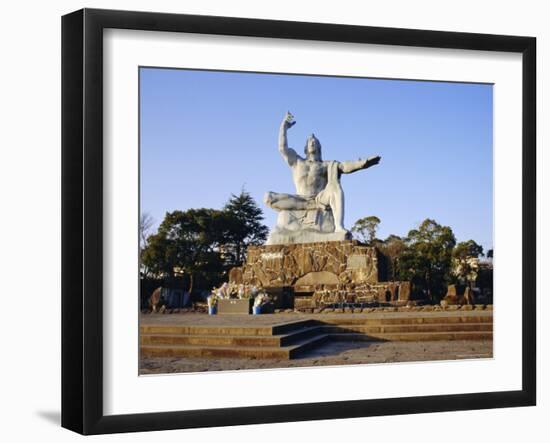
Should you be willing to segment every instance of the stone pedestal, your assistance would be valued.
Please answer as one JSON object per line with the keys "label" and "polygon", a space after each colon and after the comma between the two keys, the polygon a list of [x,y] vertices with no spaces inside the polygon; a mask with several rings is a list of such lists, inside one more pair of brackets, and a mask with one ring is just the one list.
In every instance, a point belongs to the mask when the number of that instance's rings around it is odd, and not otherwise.
{"label": "stone pedestal", "polygon": [[409,282],[381,282],[379,266],[379,253],[376,248],[363,245],[351,240],[330,242],[275,245],[252,246],[248,248],[246,263],[241,267],[232,269],[229,274],[230,282],[260,287],[267,291],[272,297],[277,308],[286,308],[307,309],[342,303],[359,304],[377,303],[398,305],[407,303],[411,296],[411,287]]}
{"label": "stone pedestal", "polygon": [[355,241],[332,242],[253,246],[248,248],[247,261],[243,267],[231,271],[230,276],[231,281],[265,287],[293,287],[295,291],[306,290],[317,285],[326,286],[366,283],[375,283],[379,281],[378,268],[378,254],[376,248],[360,245]]}
{"label": "stone pedestal", "polygon": [[[385,297],[385,292],[388,285],[379,281],[378,252],[375,248],[362,245],[355,241],[347,241],[275,245],[252,246],[248,248],[247,261],[243,267],[231,269],[229,276],[231,282],[261,287],[277,300],[278,307],[291,307],[297,300],[296,307],[301,304],[314,306],[345,301],[350,302],[373,302]],[[384,293],[384,297],[378,295]]]}

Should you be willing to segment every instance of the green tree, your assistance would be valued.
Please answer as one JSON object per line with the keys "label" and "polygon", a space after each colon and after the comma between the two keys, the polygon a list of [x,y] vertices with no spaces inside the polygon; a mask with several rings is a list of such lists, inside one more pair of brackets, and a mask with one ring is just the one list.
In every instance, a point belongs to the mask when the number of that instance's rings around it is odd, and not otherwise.
{"label": "green tree", "polygon": [[407,247],[405,240],[398,236],[393,234],[388,236],[384,241],[377,243],[377,248],[378,247],[389,262],[388,270],[392,281],[396,279],[399,274],[399,265],[401,255],[403,254]]}
{"label": "green tree", "polygon": [[177,275],[186,275],[189,279],[189,293],[193,288],[194,277],[198,273],[223,273],[223,263],[221,259],[220,246],[226,237],[231,223],[228,219],[228,215],[223,211],[202,208],[183,211],[175,211],[167,213],[156,234],[149,236],[147,244],[142,253],[142,262],[155,276],[170,277]]}
{"label": "green tree", "polygon": [[483,253],[483,247],[475,242],[474,240],[468,240],[457,244],[454,249],[452,254],[454,262],[454,274],[465,282],[470,282],[476,278],[479,267],[477,260]]}
{"label": "green tree", "polygon": [[363,242],[368,244],[372,244],[376,237],[376,231],[381,221],[378,217],[374,216],[369,216],[358,219],[352,227],[351,231],[355,233],[359,236],[359,240]]}
{"label": "green tree", "polygon": [[261,223],[264,219],[262,210],[260,209],[251,195],[243,189],[239,195],[232,194],[229,200],[226,204],[223,209],[227,214],[229,222],[229,227],[225,241],[224,249],[224,253],[231,256],[230,265],[240,266],[245,261],[247,246],[252,245],[263,244],[265,241],[269,232],[267,227]]}
{"label": "green tree", "polygon": [[[474,240],[470,240],[462,242],[457,244],[452,254],[459,257],[473,257],[477,258],[483,255],[483,247],[475,242]],[[490,253],[492,250],[487,251]]]}
{"label": "green tree", "polygon": [[202,282],[220,281],[227,267],[243,263],[248,245],[264,243],[269,229],[260,222],[263,218],[261,209],[257,206],[250,194],[243,190],[240,195],[233,195],[222,210],[201,208],[167,213],[156,234],[146,237],[141,254],[142,268],[147,270],[147,275],[164,278],[179,276],[186,277],[189,281],[189,291],[191,293],[196,276],[200,276]]}
{"label": "green tree", "polygon": [[456,240],[451,228],[447,226],[443,226],[431,219],[425,219],[418,228],[410,231],[406,239],[407,249],[401,254],[399,271],[401,280],[410,280],[426,288],[430,300],[443,295],[445,288],[451,277],[452,253]]}

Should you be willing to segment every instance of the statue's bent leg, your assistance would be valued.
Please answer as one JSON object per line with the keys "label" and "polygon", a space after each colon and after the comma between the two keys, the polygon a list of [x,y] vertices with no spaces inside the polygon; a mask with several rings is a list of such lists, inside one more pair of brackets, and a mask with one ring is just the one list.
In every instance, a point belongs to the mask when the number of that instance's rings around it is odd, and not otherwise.
{"label": "statue's bent leg", "polygon": [[312,204],[311,200],[296,195],[281,193],[267,192],[264,197],[264,203],[268,206],[274,209],[279,210],[304,210],[311,209]]}
{"label": "statue's bent leg", "polygon": [[347,232],[343,225],[344,219],[344,194],[342,189],[340,186],[328,185],[317,197],[317,202],[322,205],[329,206],[333,214],[335,226],[335,232]]}

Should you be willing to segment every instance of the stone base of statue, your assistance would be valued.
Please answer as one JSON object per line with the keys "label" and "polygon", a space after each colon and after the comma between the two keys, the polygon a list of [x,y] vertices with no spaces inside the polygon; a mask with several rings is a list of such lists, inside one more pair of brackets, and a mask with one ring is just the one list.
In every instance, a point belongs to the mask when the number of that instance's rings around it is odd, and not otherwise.
{"label": "stone base of statue", "polygon": [[271,230],[266,245],[278,245],[300,243],[306,243],[329,242],[350,240],[352,235],[347,231],[335,232],[334,219],[331,209],[314,209],[310,210],[279,210],[276,226]]}
{"label": "stone base of statue", "polygon": [[379,259],[383,259],[376,248],[363,245],[356,241],[345,240],[316,243],[278,244],[248,247],[247,260],[243,267],[234,268],[230,271],[229,278],[230,282],[264,288],[273,297],[276,307],[312,308],[339,303],[377,303],[406,304],[411,298],[410,282],[384,282]]}

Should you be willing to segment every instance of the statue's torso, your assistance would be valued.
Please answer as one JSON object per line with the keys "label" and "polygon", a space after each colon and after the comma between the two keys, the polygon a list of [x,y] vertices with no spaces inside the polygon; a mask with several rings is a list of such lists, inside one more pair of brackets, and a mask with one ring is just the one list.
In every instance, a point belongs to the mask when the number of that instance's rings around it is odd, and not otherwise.
{"label": "statue's torso", "polygon": [[307,197],[315,196],[325,188],[327,184],[327,170],[329,162],[321,161],[314,161],[302,160],[300,159],[293,165],[292,170],[293,178],[297,193],[302,196]]}

